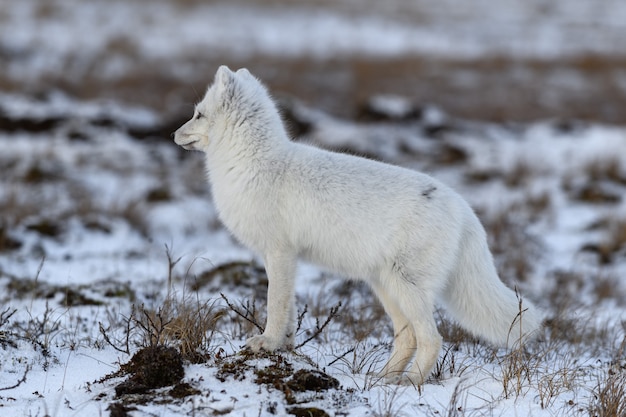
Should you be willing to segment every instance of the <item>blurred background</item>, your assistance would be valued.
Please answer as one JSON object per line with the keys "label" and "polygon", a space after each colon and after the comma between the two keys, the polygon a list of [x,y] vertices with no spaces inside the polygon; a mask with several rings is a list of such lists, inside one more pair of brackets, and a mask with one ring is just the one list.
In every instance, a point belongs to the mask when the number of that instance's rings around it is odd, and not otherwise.
{"label": "blurred background", "polygon": [[436,0],[258,0],[205,1],[197,0],[0,0],[0,92],[42,97],[59,91],[79,99],[106,99],[148,107],[173,120],[190,115],[193,103],[201,98],[218,65],[225,64],[235,68],[245,66],[269,85],[274,95],[294,97],[339,117],[357,118],[366,100],[376,94],[395,94],[440,107],[455,117],[495,121],[524,121],[549,118],[562,120],[583,119],[620,124],[626,123],[626,2],[622,0]]}

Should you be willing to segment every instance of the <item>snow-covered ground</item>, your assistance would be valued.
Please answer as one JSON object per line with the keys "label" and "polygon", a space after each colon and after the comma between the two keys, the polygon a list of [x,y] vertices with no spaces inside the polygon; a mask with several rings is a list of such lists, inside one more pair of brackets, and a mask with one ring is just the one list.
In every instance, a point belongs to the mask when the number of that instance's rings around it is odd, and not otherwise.
{"label": "snow-covered ground", "polygon": [[[464,334],[440,313],[438,321],[445,341],[435,373],[422,388],[389,386],[374,376],[388,355],[393,337],[388,319],[368,289],[307,264],[299,267],[297,293],[301,319],[295,352],[256,358],[239,354],[246,338],[264,323],[266,278],[256,256],[236,243],[222,227],[211,204],[201,155],[176,148],[167,135],[171,120],[190,113],[190,103],[201,95],[184,80],[211,80],[205,70],[218,62],[258,63],[262,73],[277,87],[304,80],[270,68],[274,60],[306,57],[306,63],[322,61],[320,79],[333,74],[332,60],[443,56],[454,59],[570,59],[591,54],[622,60],[626,9],[622,1],[504,2],[388,2],[347,0],[300,2],[92,1],[0,1],[0,280],[0,416],[147,416],[208,415],[251,416],[286,415],[374,416],[494,415],[498,416],[619,415],[626,411],[626,127],[552,117],[525,123],[492,123],[464,120],[407,94],[368,96],[359,120],[337,116],[296,96],[283,102],[285,118],[298,138],[326,148],[363,155],[430,173],[457,189],[472,205],[485,225],[502,279],[546,311],[545,335],[525,351],[497,350]],[[133,355],[157,344],[175,347],[182,353],[184,374],[161,388],[138,387],[138,371],[128,364]],[[166,83],[150,82],[151,94],[168,99],[168,106],[132,98],[144,81],[128,76],[144,66],[169,74]],[[353,87],[324,93],[340,108]],[[178,364],[160,357],[143,365],[163,364],[168,372]],[[305,391],[296,376],[319,376]],[[579,83],[561,73],[560,83]]]}
{"label": "snow-covered ground", "polygon": [[135,0],[131,1],[29,0],[17,2],[0,0],[0,87],[40,95],[55,87],[88,99],[112,98],[156,108],[178,116],[199,95],[218,65],[249,66],[280,93],[295,95],[335,114],[350,115],[362,100],[375,93],[409,94],[421,100],[438,103],[457,114],[494,120],[527,120],[539,117],[581,117],[623,123],[626,92],[626,54],[622,44],[626,36],[626,5],[622,0],[507,1],[403,1],[347,0],[333,1],[246,0],[205,2],[197,0]]}
{"label": "snow-covered ground", "polygon": [[[264,276],[255,266],[241,267],[257,260],[254,255],[237,245],[219,225],[205,186],[201,155],[183,152],[164,139],[138,140],[128,135],[129,126],[146,124],[153,118],[145,111],[77,102],[62,97],[29,103],[7,95],[1,97],[3,111],[23,123],[31,108],[55,118],[57,125],[42,132],[19,130],[1,133],[1,164],[4,172],[0,186],[3,218],[0,257],[0,282],[4,288],[0,385],[0,398],[4,415],[103,415],[111,404],[125,403],[132,415],[211,415],[214,411],[231,415],[267,415],[286,412],[285,394],[272,385],[255,385],[253,371],[273,363],[271,358],[240,363],[244,377],[216,378],[219,369],[234,360],[247,335],[257,331],[228,308],[198,349],[205,357],[199,364],[186,363],[184,380],[200,393],[174,400],[162,389],[148,397],[116,397],[114,388],[124,377],[101,380],[147,343],[140,315],[132,315],[133,308],[155,313],[173,301],[195,305],[209,303],[226,308],[221,292],[242,312],[246,302],[257,304],[262,323],[264,309]],[[309,407],[315,406],[333,415],[383,415],[388,410],[413,415],[478,411],[496,415],[584,414],[594,401],[594,391],[610,370],[622,373],[625,313],[623,276],[626,220],[623,197],[626,180],[626,129],[599,125],[561,126],[550,121],[507,127],[448,119],[442,114],[432,118],[359,124],[337,119],[296,103],[290,112],[311,127],[305,138],[322,146],[381,157],[387,161],[425,170],[453,185],[470,201],[485,222],[503,279],[540,304],[549,319],[545,339],[533,346],[514,377],[506,373],[515,363],[508,352],[495,350],[452,332],[447,321],[441,321],[447,342],[440,358],[440,372],[421,388],[387,386],[370,374],[380,368],[393,340],[388,322],[367,290],[304,264],[299,271],[298,295],[301,312],[308,305],[298,338],[301,343],[330,315],[330,324],[315,338],[284,358],[294,369],[320,369],[338,380],[341,387],[297,397]],[[178,347],[180,339],[169,334],[160,341]],[[340,300],[343,304],[336,317],[330,311]],[[119,125],[102,125],[102,119],[116,119]]]}
{"label": "snow-covered ground", "polygon": [[626,5],[618,0],[605,0],[600,4],[592,0],[565,1],[557,3],[535,0],[523,2],[508,0],[495,3],[484,0],[467,3],[451,0],[434,3],[425,1],[406,2],[394,0],[388,2],[343,0],[331,7],[323,1],[301,2],[263,1],[205,2],[183,1],[104,1],[83,2],[54,0],[45,2],[30,0],[4,8],[2,30],[3,50],[23,55],[32,50],[46,50],[37,54],[42,65],[59,65],[59,59],[86,54],[85,60],[102,53],[116,40],[128,38],[140,55],[176,60],[187,55],[207,53],[224,54],[316,55],[322,58],[343,54],[401,55],[414,52],[455,57],[494,55],[549,57],[584,53],[623,54]]}

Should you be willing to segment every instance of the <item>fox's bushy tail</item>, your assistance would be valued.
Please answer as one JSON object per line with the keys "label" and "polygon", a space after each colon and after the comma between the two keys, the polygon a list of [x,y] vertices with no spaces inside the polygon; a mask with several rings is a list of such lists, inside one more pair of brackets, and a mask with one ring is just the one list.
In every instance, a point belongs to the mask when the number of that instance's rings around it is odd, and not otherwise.
{"label": "fox's bushy tail", "polygon": [[461,241],[459,262],[445,289],[443,299],[449,311],[462,327],[479,337],[498,346],[513,346],[537,335],[542,323],[541,314],[533,304],[503,284],[499,278],[489,249],[484,230],[475,216],[469,221]]}

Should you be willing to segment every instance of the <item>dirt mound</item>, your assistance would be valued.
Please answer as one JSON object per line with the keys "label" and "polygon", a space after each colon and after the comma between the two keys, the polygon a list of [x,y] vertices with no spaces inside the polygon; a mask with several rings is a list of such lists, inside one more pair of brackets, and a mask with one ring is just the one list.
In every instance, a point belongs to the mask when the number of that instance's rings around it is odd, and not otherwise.
{"label": "dirt mound", "polygon": [[128,394],[141,394],[153,389],[178,384],[184,375],[183,360],[181,355],[176,349],[160,345],[145,347],[137,352],[128,363],[122,366],[122,372],[131,376],[128,379],[115,387],[116,396],[119,397]]}

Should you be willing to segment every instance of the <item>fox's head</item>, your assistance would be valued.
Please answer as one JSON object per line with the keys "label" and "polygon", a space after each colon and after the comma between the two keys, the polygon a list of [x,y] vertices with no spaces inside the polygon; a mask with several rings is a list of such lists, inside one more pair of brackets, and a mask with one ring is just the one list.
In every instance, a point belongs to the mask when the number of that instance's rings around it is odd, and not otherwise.
{"label": "fox's head", "polygon": [[236,124],[237,120],[247,116],[241,114],[241,108],[253,110],[255,106],[242,106],[241,104],[251,100],[248,96],[256,90],[264,88],[257,79],[252,76],[247,69],[240,69],[235,73],[225,66],[220,66],[215,75],[214,83],[210,85],[202,101],[195,106],[193,117],[177,130],[174,134],[174,140],[176,144],[188,150],[207,151],[210,141],[216,139],[213,135],[230,125]]}

